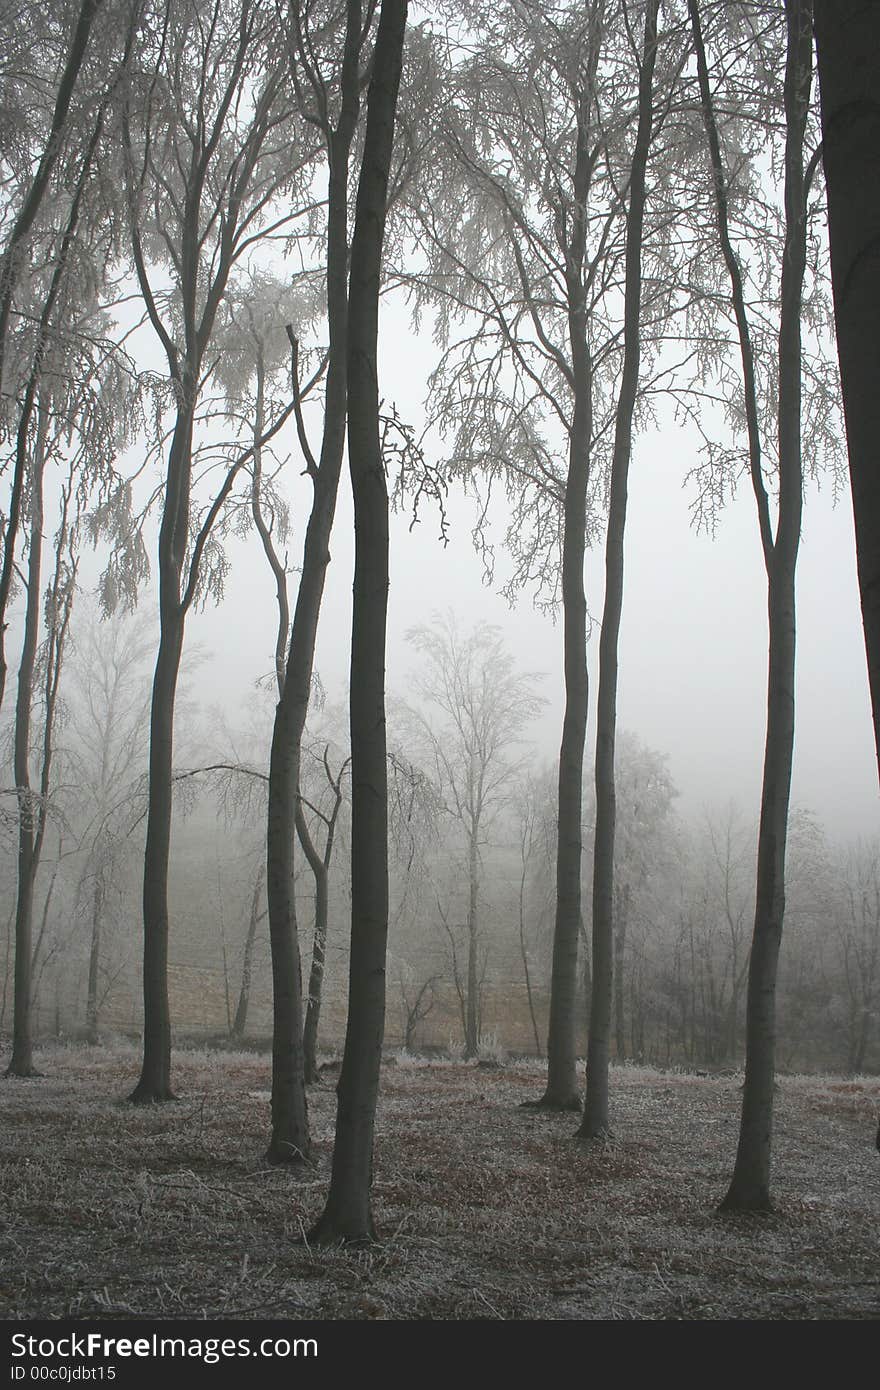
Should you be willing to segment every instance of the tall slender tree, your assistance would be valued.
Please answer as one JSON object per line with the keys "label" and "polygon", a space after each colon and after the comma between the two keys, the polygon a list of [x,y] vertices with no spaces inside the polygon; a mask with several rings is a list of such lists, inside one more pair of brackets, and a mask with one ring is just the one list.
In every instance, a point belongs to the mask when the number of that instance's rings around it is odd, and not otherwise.
{"label": "tall slender tree", "polygon": [[609,1127],[608,1073],[609,1069],[614,938],[615,748],[617,717],[618,646],[623,602],[624,552],[628,481],[634,417],[639,387],[642,281],[642,242],[645,217],[646,174],[654,120],[653,80],[657,48],[658,0],[647,0],[638,84],[638,122],[629,177],[626,234],[622,371],[616,410],[605,555],[606,582],[600,642],[595,775],[596,798],[592,902],[592,993],[590,1013],[585,1109],[578,1135],[588,1138],[604,1135]]}
{"label": "tall slender tree", "polygon": [[363,54],[370,34],[375,1],[347,0],[336,84],[329,83],[319,64],[320,33],[312,33],[312,24],[320,25],[307,4],[290,6],[290,62],[298,99],[307,119],[321,134],[328,167],[326,222],[326,286],[328,343],[322,440],[318,458],[312,453],[301,411],[297,410],[298,434],[313,492],[281,692],[277,704],[271,745],[267,829],[267,882],[273,986],[272,1131],[267,1155],[272,1162],[299,1162],[309,1157],[310,1141],[302,1048],[304,1017],[294,882],[294,846],[303,733],[312,692],[315,647],[346,435],[348,317],[349,313],[349,164],[359,117]]}
{"label": "tall slender tree", "polygon": [[[212,0],[205,15],[195,0],[156,0],[122,108],[121,133],[124,150],[132,258],[147,314],[164,353],[172,397],[173,424],[166,459],[158,554],[160,628],[150,715],[149,791],[143,885],[144,959],[144,1053],[140,1079],[130,1099],[138,1103],[171,1099],[171,1027],[167,982],[169,922],[168,896],[173,770],[174,713],[186,618],[204,578],[202,564],[215,521],[253,447],[234,450],[226,475],[194,538],[191,534],[194,443],[201,394],[211,369],[209,349],[233,268],[270,228],[277,233],[299,214],[298,183],[311,164],[312,146],[298,141],[284,87],[284,64],[277,50],[274,8],[261,0]],[[161,261],[172,276],[173,294],[159,287],[156,272]],[[283,189],[293,208],[279,212],[276,201]]]}
{"label": "tall slender tree", "polygon": [[14,769],[18,809],[18,873],[15,918],[15,1001],[12,1055],[6,1075],[24,1078],[34,1074],[32,1047],[33,968],[35,955],[32,938],[35,887],[47,830],[56,717],[61,675],[75,589],[77,565],[74,531],[74,479],[72,467],[62,488],[60,528],[56,537],[54,574],[46,602],[47,631],[43,659],[43,715],[40,742],[38,783],[35,789],[31,781],[32,735],[42,601],[41,579],[44,538],[44,482],[50,453],[51,409],[46,395],[38,405],[31,472],[27,592],[22,652],[18,671],[14,734]]}
{"label": "tall slender tree", "polygon": [[755,917],[748,983],[746,1035],[746,1069],[739,1142],[733,1176],[722,1206],[730,1210],[764,1210],[770,1206],[771,1141],[775,1066],[775,991],[785,903],[785,859],[793,753],[795,704],[795,573],[800,537],[803,497],[801,422],[801,318],[807,260],[807,195],[810,177],[804,161],[812,76],[811,0],[785,0],[784,185],[778,331],[776,354],[777,400],[775,415],[778,474],[777,518],[774,529],[764,467],[764,441],[755,352],[745,293],[742,264],[731,235],[730,181],[721,143],[699,4],[689,0],[702,108],[710,159],[719,242],[729,281],[741,361],[750,476],[755,499],[767,582],[769,640],[767,718],[758,848]]}
{"label": "tall slender tree", "polygon": [[397,104],[409,0],[382,0],[368,96],[365,141],[359,180],[351,258],[347,358],[349,461],[355,512],[355,560],[350,687],[352,799],[352,909],[348,1023],[338,1093],[337,1118],[330,1187],[326,1204],[310,1238],[326,1242],[370,1240],[375,1233],[371,1204],[374,1129],[385,1015],[385,979],[388,918],[388,818],[385,713],[385,655],[388,588],[388,495],[380,439],[377,347],[382,255]]}

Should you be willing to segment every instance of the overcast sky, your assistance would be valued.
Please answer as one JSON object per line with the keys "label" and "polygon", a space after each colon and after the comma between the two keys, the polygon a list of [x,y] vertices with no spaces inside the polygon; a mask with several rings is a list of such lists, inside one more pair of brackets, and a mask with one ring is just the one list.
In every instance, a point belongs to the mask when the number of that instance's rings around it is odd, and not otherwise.
{"label": "overcast sky", "polygon": [[[765,723],[766,663],[766,589],[752,495],[747,484],[720,518],[714,539],[693,531],[683,478],[694,462],[692,439],[675,428],[638,439],[632,465],[620,674],[619,722],[667,757],[683,815],[735,799],[747,815],[757,816]],[[808,485],[798,577],[798,700],[793,801],[818,813],[832,838],[877,834],[880,829],[880,803],[855,570],[852,515],[847,493],[833,506],[831,481]],[[449,499],[450,541],[445,551],[439,541],[436,513],[427,508],[414,531],[401,516],[392,525],[388,690],[404,695],[417,658],[404,640],[407,628],[451,607],[463,626],[480,619],[500,625],[523,668],[545,672],[546,711],[535,731],[537,760],[553,759],[558,751],[562,710],[562,624],[536,611],[525,594],[514,609],[482,582],[482,565],[471,544],[472,504],[455,494]],[[188,635],[209,653],[198,682],[202,700],[213,701],[227,689],[231,718],[271,667],[275,619],[272,582],[258,547],[237,550],[223,609],[192,616]],[[351,508],[344,474],[318,646],[317,666],[331,699],[343,699],[348,670],[352,560]],[[404,311],[392,307],[384,312],[382,390],[405,418],[418,424],[433,350],[428,332],[414,340]],[[588,603],[594,616],[601,615],[603,558],[597,549],[588,565]],[[591,641],[590,674],[595,699],[597,628]],[[498,554],[498,585],[506,575],[505,556]],[[292,563],[302,555],[299,540],[290,550]]]}

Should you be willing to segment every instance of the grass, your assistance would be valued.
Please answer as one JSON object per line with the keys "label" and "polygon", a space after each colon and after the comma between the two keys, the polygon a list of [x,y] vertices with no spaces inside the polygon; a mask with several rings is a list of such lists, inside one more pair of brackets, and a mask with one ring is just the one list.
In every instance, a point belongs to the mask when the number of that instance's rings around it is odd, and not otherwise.
{"label": "grass", "polygon": [[782,1077],[777,1098],[774,1182],[776,1211],[768,1217],[720,1217],[715,1210],[729,1179],[738,1128],[741,1076],[699,1077],[624,1066],[613,1072],[615,1138],[596,1146],[574,1141],[575,1117],[520,1110],[519,1102],[539,1095],[542,1072],[532,1064],[510,1063],[502,1068],[395,1058],[385,1067],[375,1153],[374,1207],[381,1241],[360,1251],[312,1249],[302,1239],[322,1208],[328,1178],[335,1110],[334,1076],[309,1093],[317,1164],[304,1177],[263,1165],[268,1134],[269,1059],[249,1053],[179,1051],[173,1079],[182,1100],[162,1107],[133,1107],[121,1101],[137,1079],[139,1058],[134,1048],[69,1046],[44,1050],[37,1060],[43,1079],[0,1083],[0,1201],[7,1218],[0,1242],[0,1316],[10,1319],[52,1318],[729,1319],[871,1319],[880,1315],[880,1157],[874,1147],[880,1078]]}

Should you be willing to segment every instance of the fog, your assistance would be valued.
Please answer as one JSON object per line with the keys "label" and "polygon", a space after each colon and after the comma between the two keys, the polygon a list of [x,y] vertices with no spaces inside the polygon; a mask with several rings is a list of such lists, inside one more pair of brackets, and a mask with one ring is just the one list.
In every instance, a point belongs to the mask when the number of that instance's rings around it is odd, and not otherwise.
{"label": "fog", "polygon": [[[682,815],[690,819],[734,799],[748,818],[758,816],[766,712],[766,583],[750,484],[741,479],[736,496],[717,516],[714,536],[694,528],[691,511],[697,493],[686,477],[697,461],[696,437],[670,420],[664,428],[641,435],[634,444],[626,545],[626,572],[620,658],[619,723],[667,758]],[[808,482],[798,573],[798,672],[793,804],[814,811],[833,840],[876,834],[880,826],[880,803],[855,565],[852,513],[846,481],[825,476]],[[500,592],[511,569],[503,550],[502,499],[496,501],[494,584],[489,584],[471,535],[476,515],[474,501],[453,488],[445,502],[447,545],[441,543],[438,507],[423,503],[416,524],[406,509],[392,517],[387,672],[389,691],[405,695],[417,660],[405,640],[408,629],[450,609],[464,628],[478,619],[500,626],[522,669],[544,672],[545,711],[533,730],[535,763],[551,762],[557,756],[563,706],[561,617],[539,611],[526,591],[511,605]],[[232,566],[223,603],[190,616],[187,643],[203,653],[192,679],[193,696],[203,705],[223,708],[233,726],[272,667],[276,620],[273,580],[254,539],[231,544]],[[330,700],[344,701],[348,681],[353,535],[349,490],[344,472],[318,640],[316,667]],[[429,331],[414,332],[403,302],[385,305],[380,338],[383,350],[381,392],[418,429],[435,351]],[[590,690],[595,701],[599,621],[603,596],[604,557],[601,540],[587,561],[587,603],[594,620],[590,648]],[[298,533],[288,546],[291,566],[302,552]],[[290,481],[301,467],[291,439]],[[442,457],[442,440],[430,439],[429,457]],[[593,704],[588,739],[596,732]]]}

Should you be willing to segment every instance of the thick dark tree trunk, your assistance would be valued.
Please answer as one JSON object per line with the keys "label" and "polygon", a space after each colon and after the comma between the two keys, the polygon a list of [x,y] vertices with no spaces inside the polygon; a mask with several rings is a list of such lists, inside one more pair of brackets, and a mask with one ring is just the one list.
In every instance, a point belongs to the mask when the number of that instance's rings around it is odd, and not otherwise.
{"label": "thick dark tree trunk", "polygon": [[834,305],[848,448],[858,571],[877,756],[880,764],[880,331],[880,31],[880,4],[875,0],[815,0],[814,6]]}
{"label": "thick dark tree trunk", "polygon": [[784,96],[786,125],[785,172],[785,241],[781,282],[778,371],[779,503],[775,542],[765,548],[768,583],[769,656],[767,725],[758,848],[755,921],[748,979],[745,1076],[740,1134],[733,1177],[721,1207],[728,1210],[766,1210],[771,1206],[770,1185],[776,1025],[775,1012],[777,969],[785,906],[785,863],[795,723],[795,576],[802,516],[801,396],[801,309],[806,260],[806,192],[803,150],[812,74],[812,0],[786,0],[787,46]]}
{"label": "thick dark tree trunk", "polygon": [[348,1023],[339,1089],[331,1181],[326,1206],[310,1238],[325,1242],[370,1240],[375,1234],[370,1202],[374,1128],[384,1027],[388,912],[387,771],[384,682],[388,576],[388,496],[380,443],[377,359],[378,306],[388,185],[408,0],[382,0],[369,92],[365,144],[359,182],[351,262],[348,373],[349,458],[354,504],[356,534],[350,693],[352,792],[352,917]]}
{"label": "thick dark tree trunk", "polygon": [[346,37],[341,84],[342,104],[337,127],[329,139],[327,278],[329,348],[321,455],[317,466],[309,463],[314,489],[282,691],[276,711],[271,749],[267,830],[267,883],[273,987],[272,1129],[267,1155],[270,1162],[299,1161],[309,1156],[310,1144],[303,1058],[303,1017],[301,968],[294,888],[294,845],[302,740],[311,692],[315,647],[343,454],[346,424],[346,377],[348,305],[348,174],[350,149],[359,110],[358,60],[363,37],[360,0],[348,0]]}
{"label": "thick dark tree trunk", "polygon": [[[600,644],[595,775],[596,803],[592,908],[592,997],[590,1013],[585,1110],[579,1135],[589,1138],[607,1133],[610,1124],[608,1075],[610,1047],[614,935],[614,860],[616,801],[614,768],[617,712],[618,650],[623,597],[625,533],[633,419],[638,390],[640,359],[641,271],[646,173],[652,130],[652,91],[657,42],[657,0],[649,0],[645,17],[644,43],[639,81],[639,119],[631,167],[626,238],[624,325],[624,360],[617,405],[606,548],[606,583]],[[618,981],[618,1059],[623,1056],[623,980]]]}

